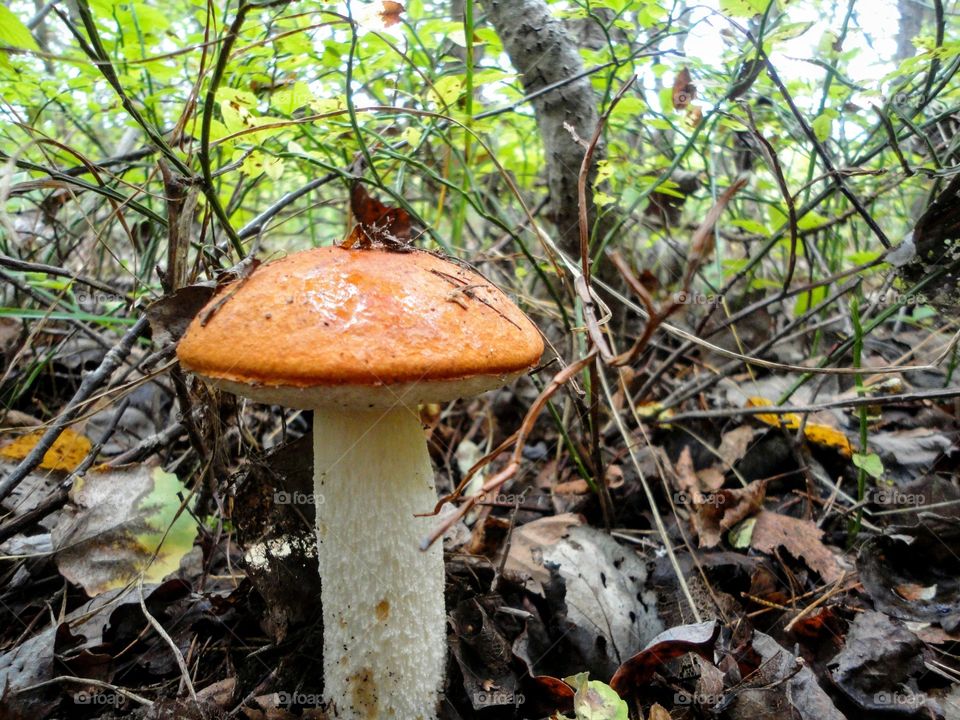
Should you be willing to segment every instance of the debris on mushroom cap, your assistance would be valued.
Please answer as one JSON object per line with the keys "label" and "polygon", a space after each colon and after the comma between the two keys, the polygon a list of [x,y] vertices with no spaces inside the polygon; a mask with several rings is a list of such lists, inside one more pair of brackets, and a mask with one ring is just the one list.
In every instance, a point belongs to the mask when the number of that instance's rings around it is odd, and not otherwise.
{"label": "debris on mushroom cap", "polygon": [[423,251],[356,250],[333,246],[307,250],[261,266],[250,276],[225,287],[193,321],[176,351],[184,366],[225,389],[260,400],[301,407],[335,404],[358,406],[382,405],[384,394],[408,404],[452,399],[495,388],[537,363],[544,347],[537,329],[503,292],[473,271]]}

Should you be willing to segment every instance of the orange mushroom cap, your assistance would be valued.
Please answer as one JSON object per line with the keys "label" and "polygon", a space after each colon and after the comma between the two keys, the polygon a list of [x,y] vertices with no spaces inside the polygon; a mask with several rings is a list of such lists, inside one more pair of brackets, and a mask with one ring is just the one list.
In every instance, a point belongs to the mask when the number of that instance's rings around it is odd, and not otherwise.
{"label": "orange mushroom cap", "polygon": [[395,252],[379,249],[351,249],[329,246],[297,253],[260,266],[248,277],[224,287],[194,319],[176,350],[182,365],[220,387],[257,400],[305,408],[335,405],[366,407],[441,401],[475,394],[499,386],[536,364],[544,349],[538,329],[506,295],[479,274],[425,251]]}

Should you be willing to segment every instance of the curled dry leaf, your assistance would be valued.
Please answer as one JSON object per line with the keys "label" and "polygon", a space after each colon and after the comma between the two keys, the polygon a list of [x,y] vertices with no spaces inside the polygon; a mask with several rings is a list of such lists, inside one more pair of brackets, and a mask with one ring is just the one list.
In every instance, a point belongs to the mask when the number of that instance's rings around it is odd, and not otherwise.
{"label": "curled dry leaf", "polygon": [[388,206],[369,194],[362,183],[355,182],[351,191],[351,210],[357,222],[344,246],[351,247],[358,245],[365,248],[378,245],[394,248],[405,247],[411,241],[411,220],[407,211],[402,208]]}
{"label": "curled dry leaf", "polygon": [[382,8],[379,13],[385,27],[389,28],[401,21],[401,16],[404,10],[404,6],[400,3],[393,0],[382,0]]}
{"label": "curled dry leaf", "polygon": [[765,497],[766,481],[756,481],[743,488],[733,489],[721,489],[697,506],[700,535],[700,547],[714,547],[719,543],[723,533],[733,528],[736,524],[760,511]]}
{"label": "curled dry leaf", "polygon": [[713,621],[702,623],[675,627],[664,631],[651,640],[645,648],[621,665],[612,678],[610,685],[622,698],[632,697],[650,681],[661,666],[668,661],[693,652],[711,662],[713,661],[713,649],[720,632],[720,625]]}
{"label": "curled dry leaf", "polygon": [[151,326],[154,341],[160,345],[179,341],[192,320],[209,301],[216,289],[212,283],[185,286],[172,293],[149,304],[145,310]]}

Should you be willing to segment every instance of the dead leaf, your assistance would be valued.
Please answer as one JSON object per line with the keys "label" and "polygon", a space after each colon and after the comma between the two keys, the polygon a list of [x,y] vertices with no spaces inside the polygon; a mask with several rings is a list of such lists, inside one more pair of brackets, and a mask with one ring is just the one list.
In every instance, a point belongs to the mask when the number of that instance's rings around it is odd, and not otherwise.
{"label": "dead leaf", "polygon": [[660,705],[655,703],[651,706],[646,720],[671,720],[671,717],[668,711]]}
{"label": "dead leaf", "polygon": [[758,663],[755,671],[744,675],[743,682],[733,695],[733,702],[725,709],[724,716],[732,718],[789,718],[793,720],[844,720],[845,716],[837,709],[830,697],[820,686],[812,670],[799,658],[790,653],[771,637],[761,632],[754,632],[749,644],[749,651],[740,655],[752,654]]}
{"label": "dead leaf", "polygon": [[644,649],[623,663],[611,679],[610,686],[623,698],[632,697],[641,687],[646,685],[662,665],[668,661],[693,652],[711,662],[713,661],[713,649],[720,633],[720,625],[714,621],[680,626],[663,631],[650,641]]}
{"label": "dead leaf", "polygon": [[376,245],[383,245],[395,248],[405,246],[411,241],[411,218],[404,208],[389,207],[367,193],[363,184],[356,180],[351,190],[351,210],[357,222],[344,246],[351,247],[357,245],[366,248]]}
{"label": "dead leaf", "polygon": [[674,79],[672,91],[672,101],[674,109],[681,110],[687,108],[691,101],[696,98],[697,92],[696,86],[692,83],[692,79],[688,68],[684,66]]}
{"label": "dead leaf", "polygon": [[191,285],[178,289],[173,293],[151,303],[146,307],[145,311],[150,323],[154,340],[158,346],[177,341],[181,338],[192,320],[209,301],[216,289],[212,283]]}
{"label": "dead leaf", "polygon": [[[68,428],[67,427],[54,442],[50,449],[45,453],[39,467],[44,469],[71,472],[76,469],[90,451],[92,444],[87,437]],[[0,449],[0,457],[15,461],[21,461],[30,453],[42,437],[45,431],[36,431],[20,437]]]}
{"label": "dead leaf", "polygon": [[939,431],[922,427],[888,432],[871,432],[869,440],[870,448],[879,455],[888,475],[899,484],[916,480],[922,475],[942,456],[956,451],[957,443],[957,436],[950,437]]}
{"label": "dead leaf", "polygon": [[[889,615],[908,621],[937,623],[949,633],[960,633],[960,563],[955,550],[960,540],[960,524],[953,520],[927,518],[923,520],[914,528],[897,528],[895,535],[874,537],[867,540],[861,548],[857,561],[861,581],[875,608]],[[917,558],[923,558],[924,562],[918,563]]]}
{"label": "dead leaf", "polygon": [[843,574],[836,557],[822,542],[823,531],[811,521],[790,517],[766,510],[761,510],[757,516],[751,539],[751,547],[766,554],[774,554],[780,546],[785,548],[792,556],[805,562],[808,567],[818,573],[826,583],[837,581]]}
{"label": "dead leaf", "polygon": [[765,497],[766,481],[754,481],[744,488],[730,489],[722,489],[704,499],[697,507],[700,547],[713,547],[720,543],[722,535],[743,520],[761,510]]}
{"label": "dead leaf", "polygon": [[401,16],[405,8],[401,3],[390,0],[382,0],[382,9],[378,12],[385,28],[392,27],[401,21]]}
{"label": "dead leaf", "polygon": [[699,503],[702,498],[699,480],[693,464],[691,451],[689,446],[684,446],[678,459],[674,466],[674,477],[681,505],[685,500],[689,503]]}
{"label": "dead leaf", "polygon": [[588,483],[581,478],[579,478],[574,480],[557,483],[553,491],[560,494],[566,494],[585,495],[589,493],[590,489]]}
{"label": "dead leaf", "polygon": [[[567,515],[565,521],[553,522],[558,518],[546,518],[528,523],[515,530],[504,569],[533,576],[546,596],[548,587],[556,590],[558,581],[564,583],[563,603],[566,607],[566,638],[580,653],[591,672],[612,673],[622,657],[627,657],[663,627],[656,611],[656,597],[646,588],[647,568],[634,550],[622,546],[608,534],[590,526],[569,523],[574,518],[580,523],[579,516]],[[542,542],[556,537],[553,542]]]}
{"label": "dead leaf", "polygon": [[718,452],[725,468],[731,468],[745,455],[757,432],[754,428],[748,425],[744,425],[723,434]]}
{"label": "dead leaf", "polygon": [[156,582],[178,569],[181,558],[191,549],[197,530],[194,519],[185,511],[174,519],[182,503],[178,495],[185,491],[176,475],[143,465],[123,469],[92,471],[77,481],[70,493],[72,504],[67,506],[51,535],[58,568],[67,579],[82,586],[90,597],[123,586],[143,574],[144,582]]}
{"label": "dead leaf", "polygon": [[504,567],[505,571],[515,573],[531,579],[525,587],[538,594],[543,595],[543,585],[550,581],[550,573],[543,565],[544,549],[554,546],[562,540],[572,528],[583,524],[585,518],[572,512],[543,518],[524,524],[512,533],[510,550]]}
{"label": "dead leaf", "polygon": [[917,678],[926,673],[922,643],[898,621],[878,612],[868,611],[857,615],[852,623],[843,648],[831,661],[832,679],[837,687],[868,716],[893,713],[905,717],[941,717],[934,702],[917,689]]}

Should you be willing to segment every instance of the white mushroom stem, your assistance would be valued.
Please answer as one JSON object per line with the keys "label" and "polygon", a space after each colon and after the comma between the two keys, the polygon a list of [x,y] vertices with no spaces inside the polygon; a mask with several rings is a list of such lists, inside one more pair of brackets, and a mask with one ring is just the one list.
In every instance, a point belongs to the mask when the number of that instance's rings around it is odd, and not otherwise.
{"label": "white mushroom stem", "polygon": [[432,468],[419,418],[415,410],[402,407],[390,410],[317,409],[314,413],[314,471],[324,630],[324,688],[331,716],[340,720],[372,720],[392,718],[399,720],[434,720],[445,667],[444,565],[440,543],[423,553],[419,543],[432,527],[430,518],[414,516],[431,510],[437,501]]}

